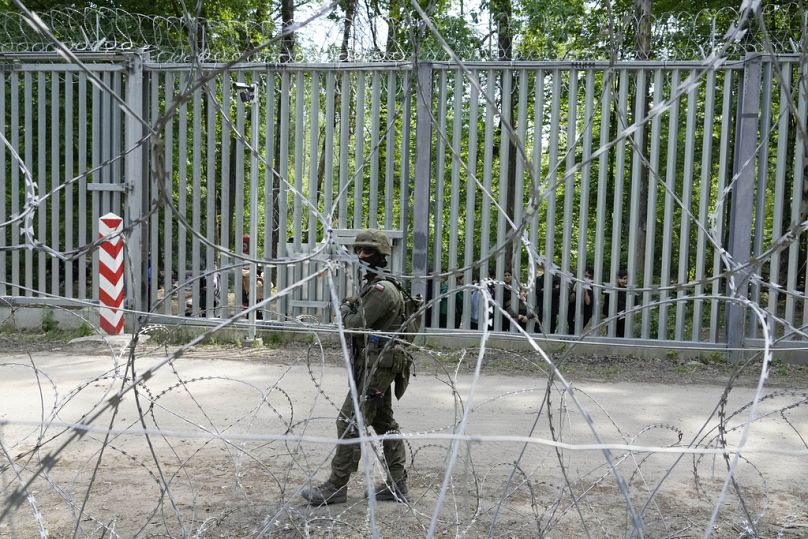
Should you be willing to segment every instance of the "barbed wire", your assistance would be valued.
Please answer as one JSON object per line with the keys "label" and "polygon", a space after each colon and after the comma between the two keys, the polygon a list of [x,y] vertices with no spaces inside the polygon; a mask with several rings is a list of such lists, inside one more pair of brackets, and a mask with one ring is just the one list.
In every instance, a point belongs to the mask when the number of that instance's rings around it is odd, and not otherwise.
{"label": "barbed wire", "polygon": [[[39,15],[67,49],[77,52],[116,53],[145,49],[154,62],[224,62],[239,56],[244,50],[264,41],[278,31],[280,24],[277,17],[263,21],[227,20],[137,14],[119,8],[87,7],[50,10]],[[563,17],[538,14],[527,20],[515,16],[516,26],[549,29],[539,40],[516,37],[512,60],[582,60],[631,59],[636,56],[634,38],[639,20],[633,12],[620,16],[610,25],[605,11],[593,11],[585,14]],[[736,7],[724,6],[717,9],[663,14],[651,18],[651,60],[688,60],[705,58],[725,40],[725,28],[740,15]],[[335,17],[318,19],[315,32],[305,29],[297,34],[293,61],[301,63],[347,61],[407,61],[413,57],[412,46],[406,42],[390,42],[381,47],[367,24],[356,24],[349,51],[341,51],[342,21]],[[766,38],[752,26],[744,40],[732,43],[725,51],[727,58],[738,58],[751,51],[797,54],[802,53],[804,42],[798,37],[806,13],[798,2],[763,5],[760,15],[767,27]],[[0,12],[0,53],[38,53],[54,51],[53,44],[25,22],[25,18],[17,11]],[[494,36],[479,25],[469,27],[470,33],[449,40],[458,57],[465,61],[498,59]],[[424,60],[449,61],[444,49],[428,41],[419,45],[419,57]],[[253,56],[250,60],[274,63],[280,60],[280,45],[276,43]],[[615,31],[613,36],[607,35],[610,27]],[[764,49],[767,42],[771,50]]]}

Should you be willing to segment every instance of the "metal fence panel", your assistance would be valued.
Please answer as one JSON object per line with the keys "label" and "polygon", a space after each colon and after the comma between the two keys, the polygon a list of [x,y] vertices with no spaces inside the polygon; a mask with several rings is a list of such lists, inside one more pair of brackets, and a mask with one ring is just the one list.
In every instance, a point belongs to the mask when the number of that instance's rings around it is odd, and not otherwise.
{"label": "metal fence panel", "polygon": [[[155,209],[144,231],[148,307],[163,314],[183,315],[189,299],[192,317],[230,316],[242,310],[242,288],[250,305],[289,289],[259,313],[267,321],[310,316],[329,321],[329,298],[323,277],[296,287],[303,278],[326,267],[315,256],[329,233],[371,226],[394,230],[408,254],[401,270],[411,273],[413,227],[428,231],[427,261],[433,298],[445,294],[431,309],[429,325],[471,329],[471,290],[453,293],[462,284],[493,276],[496,302],[512,296],[502,280],[508,270],[517,286],[528,287],[527,305],[543,317],[526,328],[571,335],[616,336],[619,318],[625,318],[626,339],[722,342],[726,287],[722,248],[728,238],[729,194],[736,184],[729,160],[735,160],[736,100],[744,63],[708,70],[696,63],[572,63],[468,64],[468,71],[449,64],[430,64],[429,115],[412,116],[412,98],[419,90],[411,65],[240,65],[218,73],[214,64],[197,67],[145,63],[144,111],[151,126],[163,116],[158,140],[143,157],[151,178],[144,195]],[[112,63],[87,73],[63,64],[28,64],[0,75],[0,128],[11,146],[0,151],[0,185],[7,196],[0,210],[0,221],[10,221],[0,236],[0,294],[97,299],[97,261],[83,249],[97,237],[97,217],[108,211],[136,211],[124,202],[122,185],[136,170],[126,165],[128,119],[116,99],[130,100],[127,66]],[[804,67],[796,57],[779,57],[776,64],[764,57],[752,254],[766,257],[750,296],[795,328],[808,316],[804,240],[784,245],[782,237],[798,223],[803,213],[805,155],[801,141],[808,104]],[[32,221],[35,240],[57,251],[81,250],[75,261],[63,262],[42,250],[20,249],[21,213],[31,199],[12,147],[29,167],[39,197]],[[414,168],[415,175],[427,175],[416,199],[412,164],[421,156],[412,141],[417,123],[432,134],[428,167]],[[614,287],[622,266],[630,273],[624,317],[613,300],[603,313],[603,300],[623,294]],[[544,260],[540,281],[549,292],[537,306],[531,260]],[[584,324],[584,291],[592,289],[591,322]],[[769,327],[779,337],[798,338],[773,318]],[[245,100],[234,84],[254,85],[256,101]],[[210,79],[186,95],[200,73]],[[523,235],[506,242],[525,218]],[[349,286],[350,276],[338,276],[340,289]],[[746,335],[761,334],[747,320]],[[497,248],[490,266],[479,263]],[[493,328],[502,329],[503,317],[496,314]],[[219,286],[219,300],[205,292]],[[167,203],[157,204],[162,189]]]}

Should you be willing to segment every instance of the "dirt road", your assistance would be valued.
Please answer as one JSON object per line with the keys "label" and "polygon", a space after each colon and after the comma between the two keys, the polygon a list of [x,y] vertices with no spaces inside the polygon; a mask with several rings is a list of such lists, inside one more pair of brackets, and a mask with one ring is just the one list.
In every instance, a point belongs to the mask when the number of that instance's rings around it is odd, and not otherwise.
{"label": "dirt road", "polygon": [[[208,348],[165,364],[160,347],[139,348],[134,367],[138,375],[154,368],[153,375],[113,408],[109,399],[132,381],[124,355],[65,345],[58,350],[26,354],[7,352],[0,358],[4,501],[0,537],[71,536],[77,528],[79,537],[186,536],[213,537],[322,537],[399,536],[537,537],[622,536],[637,525],[647,537],[702,537],[708,529],[715,536],[808,537],[807,475],[808,388],[781,384],[758,395],[751,385],[733,387],[723,402],[725,380],[715,379],[714,385],[581,380],[571,375],[572,393],[556,382],[548,393],[546,377],[539,371],[504,374],[485,369],[480,375],[431,355],[418,356],[418,375],[395,410],[410,452],[410,504],[371,503],[363,497],[367,478],[361,472],[351,481],[347,505],[309,508],[299,496],[301,487],[327,476],[336,411],[348,388],[338,351],[296,346],[246,354]],[[366,444],[366,472],[374,482],[380,479],[379,444]],[[717,449],[727,446],[735,480],[727,484],[727,463]],[[89,432],[70,427],[95,415]],[[743,444],[743,453],[736,462],[734,450]],[[452,432],[463,436],[453,445]]]}

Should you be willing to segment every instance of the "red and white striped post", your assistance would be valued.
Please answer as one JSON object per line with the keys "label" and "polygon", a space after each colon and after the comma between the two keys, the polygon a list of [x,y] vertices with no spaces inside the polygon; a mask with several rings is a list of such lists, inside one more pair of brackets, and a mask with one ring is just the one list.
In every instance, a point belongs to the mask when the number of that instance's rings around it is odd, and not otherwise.
{"label": "red and white striped post", "polygon": [[[100,322],[101,329],[108,335],[117,335],[123,333],[124,321],[122,308],[124,296],[124,288],[123,239],[120,234],[101,243],[99,251],[99,278]],[[99,239],[122,231],[122,218],[111,212],[99,218]]]}

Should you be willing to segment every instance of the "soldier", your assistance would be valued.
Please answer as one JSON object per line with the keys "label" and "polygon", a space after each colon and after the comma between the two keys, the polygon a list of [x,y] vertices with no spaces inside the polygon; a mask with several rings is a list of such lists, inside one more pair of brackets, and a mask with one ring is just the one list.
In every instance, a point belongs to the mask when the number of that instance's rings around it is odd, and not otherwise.
{"label": "soldier", "polygon": [[[408,381],[410,356],[385,333],[398,331],[404,321],[404,299],[397,283],[389,277],[378,274],[376,270],[387,266],[387,258],[391,253],[391,241],[382,231],[367,228],[357,234],[353,248],[365,270],[365,281],[358,298],[345,298],[340,309],[343,325],[348,330],[370,330],[363,333],[357,333],[351,338],[353,375],[365,424],[372,427],[379,435],[398,431],[399,427],[393,416],[391,385],[395,379],[395,396],[400,399]],[[325,483],[302,490],[302,496],[312,505],[343,503],[347,501],[347,484],[351,474],[357,470],[361,455],[361,446],[356,444],[338,444],[331,465],[331,475]],[[384,440],[383,445],[384,460],[387,467],[387,480],[375,487],[375,499],[406,502],[408,493],[405,448],[402,440]],[[359,432],[350,391],[341,408],[337,421],[337,434],[340,439],[358,438]]]}

